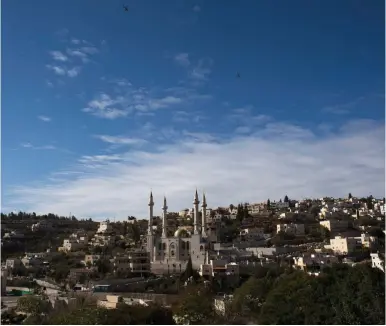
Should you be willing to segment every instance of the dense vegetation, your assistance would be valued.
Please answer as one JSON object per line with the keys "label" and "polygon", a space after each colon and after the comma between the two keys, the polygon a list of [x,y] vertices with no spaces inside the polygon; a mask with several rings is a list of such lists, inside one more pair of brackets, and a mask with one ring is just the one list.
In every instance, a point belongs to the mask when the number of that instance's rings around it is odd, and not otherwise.
{"label": "dense vegetation", "polygon": [[319,277],[312,277],[301,271],[288,270],[278,277],[273,277],[268,274],[259,278],[255,277],[251,278],[239,288],[235,292],[233,301],[230,305],[227,319],[248,319],[259,324],[385,324],[385,281],[383,273],[367,264],[360,264],[352,268],[345,265],[336,265],[331,268],[326,268]]}
{"label": "dense vegetation", "polygon": [[28,297],[21,299],[18,308],[30,314],[25,323],[58,324],[175,324],[243,324],[247,323],[268,324],[385,324],[385,281],[383,273],[367,264],[360,264],[353,267],[339,264],[327,269],[318,277],[313,277],[303,272],[287,268],[278,268],[272,269],[264,268],[258,269],[255,275],[250,278],[235,290],[233,300],[227,303],[224,315],[216,313],[213,305],[214,293],[213,288],[200,280],[194,281],[181,293],[178,301],[169,309],[154,305],[146,307],[121,305],[116,310],[107,310],[96,306],[95,301],[78,298],[76,302],[69,305],[57,304],[54,309],[50,308],[45,304],[39,303],[39,299]]}

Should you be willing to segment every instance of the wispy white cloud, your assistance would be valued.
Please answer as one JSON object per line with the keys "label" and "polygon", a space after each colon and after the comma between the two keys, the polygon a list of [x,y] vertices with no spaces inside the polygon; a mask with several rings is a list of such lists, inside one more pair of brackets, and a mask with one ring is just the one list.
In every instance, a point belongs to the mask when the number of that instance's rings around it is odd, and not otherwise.
{"label": "wispy white cloud", "polygon": [[32,144],[28,142],[26,143],[22,143],[20,146],[24,148],[27,148],[35,150],[52,150],[56,149],[56,147],[52,145],[36,146],[32,145]]}
{"label": "wispy white cloud", "polygon": [[[127,152],[118,154],[81,157],[77,166],[65,170],[84,172],[56,182],[43,182],[32,185],[22,185],[13,189],[12,200],[5,203],[7,207],[19,207],[30,211],[66,214],[70,209],[76,216],[91,216],[101,218],[116,216],[124,219],[128,214],[146,218],[148,194],[151,187],[155,196],[156,208],[160,205],[163,194],[167,195],[170,211],[177,211],[191,204],[195,187],[206,190],[208,203],[212,207],[245,201],[251,202],[281,198],[286,194],[291,198],[330,196],[345,196],[349,192],[357,196],[367,196],[370,192],[375,196],[384,196],[385,174],[384,125],[369,121],[351,121],[326,138],[318,138],[311,130],[278,122],[270,122],[259,131],[247,136],[230,135],[227,140],[221,139],[213,140],[214,135],[198,137],[184,136],[184,132],[173,129],[169,130],[175,141],[158,147],[156,152],[131,149]],[[157,129],[154,134],[156,138],[160,133]],[[235,187],[241,183],[243,187]]]}
{"label": "wispy white cloud", "polygon": [[51,117],[46,116],[42,115],[38,116],[38,118],[39,119],[45,122],[50,122],[52,120]]}
{"label": "wispy white cloud", "polygon": [[182,101],[182,99],[177,97],[171,96],[166,96],[166,97],[155,99],[151,99],[148,104],[149,108],[152,109],[159,109],[168,107],[171,105],[180,104]]}
{"label": "wispy white cloud", "polygon": [[79,50],[75,49],[68,49],[65,51],[69,54],[67,55],[78,57],[82,59],[86,59],[87,58],[87,54]]}
{"label": "wispy white cloud", "polygon": [[55,60],[64,62],[68,60],[68,57],[65,55],[60,51],[51,51],[50,53],[53,59]]}
{"label": "wispy white cloud", "polygon": [[204,81],[208,80],[208,78],[212,71],[213,61],[212,59],[206,58],[208,59],[203,59],[199,60],[198,64],[190,71],[190,78],[191,78],[198,81]]}
{"label": "wispy white cloud", "polygon": [[236,128],[235,131],[236,133],[243,134],[249,133],[251,132],[251,128],[246,126],[240,126]]}
{"label": "wispy white cloud", "polygon": [[66,75],[66,71],[63,67],[50,65],[46,65],[47,68],[51,70],[56,74],[62,76]]}
{"label": "wispy white cloud", "polygon": [[241,134],[247,134],[253,132],[254,128],[262,126],[273,119],[271,117],[264,114],[253,114],[253,106],[247,105],[248,106],[241,107],[231,110],[230,114],[226,116],[226,122],[232,122],[237,125],[235,132]]}
{"label": "wispy white cloud", "polygon": [[118,145],[136,145],[143,144],[147,142],[145,139],[135,138],[126,137],[122,136],[100,135],[94,135],[94,137],[99,139],[104,142],[111,144]]}
{"label": "wispy white cloud", "polygon": [[90,42],[86,40],[76,39],[78,38],[73,38],[70,40],[70,44],[71,43],[75,45],[79,45],[92,46],[94,45]]}
{"label": "wispy white cloud", "polygon": [[80,59],[85,63],[89,62],[91,56],[99,52],[99,51],[96,47],[89,45],[91,46],[87,46],[81,47],[74,49],[68,48],[66,51],[69,56],[76,57]]}
{"label": "wispy white cloud", "polygon": [[102,93],[92,99],[82,111],[102,118],[113,119],[127,116],[132,113],[139,115],[153,115],[153,111],[162,109],[175,108],[184,104],[191,104],[200,101],[211,100],[211,96],[207,94],[200,94],[194,89],[183,87],[174,87],[163,90],[155,89],[150,90],[142,87],[135,87],[128,81],[124,79],[109,80],[105,79],[109,84],[114,83],[114,95]]}
{"label": "wispy white cloud", "polygon": [[109,82],[114,84],[118,86],[119,87],[125,88],[127,87],[131,87],[132,85],[127,79],[123,78],[118,78],[110,80],[109,81]]}
{"label": "wispy white cloud", "polygon": [[69,69],[65,67],[61,66],[51,65],[46,65],[47,68],[51,70],[57,75],[61,76],[76,77],[80,72],[81,68],[79,67],[74,67]]}
{"label": "wispy white cloud", "polygon": [[173,60],[179,65],[185,68],[188,74],[190,81],[195,87],[207,81],[211,73],[212,73],[213,61],[211,58],[203,58],[199,60],[195,63],[193,63],[188,53],[182,52],[174,55]]}
{"label": "wispy white cloud", "polygon": [[201,7],[197,5],[196,4],[193,8],[193,11],[196,12],[200,12],[201,11]]}
{"label": "wispy white cloud", "polygon": [[344,103],[327,106],[322,109],[323,112],[341,115],[350,113],[350,111],[356,107],[359,103],[365,99],[365,97],[363,96],[352,101]]}
{"label": "wispy white cloud", "polygon": [[174,58],[175,62],[180,65],[186,67],[190,66],[189,54],[187,53],[178,53]]}
{"label": "wispy white cloud", "polygon": [[112,120],[120,117],[124,117],[129,114],[129,110],[116,108],[116,105],[122,106],[124,99],[123,97],[118,97],[114,99],[107,94],[103,93],[97,97],[93,100],[88,103],[88,107],[81,110],[84,112],[89,113],[93,115],[98,117]]}
{"label": "wispy white cloud", "polygon": [[67,69],[67,73],[68,77],[75,77],[80,73],[81,69],[80,67],[74,67],[72,68],[68,70]]}
{"label": "wispy white cloud", "polygon": [[72,40],[71,38],[71,43],[77,45],[81,43],[82,41],[78,39],[74,38]]}
{"label": "wispy white cloud", "polygon": [[178,110],[173,112],[173,116],[172,118],[173,122],[177,122],[179,123],[183,122],[190,123],[194,122],[197,123],[201,121],[206,119],[206,118],[201,112],[197,111],[186,111]]}
{"label": "wispy white cloud", "polygon": [[54,86],[52,82],[48,80],[46,80],[46,85],[49,87],[53,87]]}

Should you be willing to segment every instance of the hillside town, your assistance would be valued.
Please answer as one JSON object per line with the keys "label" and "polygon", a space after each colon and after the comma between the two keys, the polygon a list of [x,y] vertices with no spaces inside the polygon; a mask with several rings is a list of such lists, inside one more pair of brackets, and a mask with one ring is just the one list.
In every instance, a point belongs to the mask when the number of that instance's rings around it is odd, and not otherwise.
{"label": "hillside town", "polygon": [[[193,316],[175,310],[176,305],[181,305],[181,296],[189,292],[195,286],[212,292],[210,305],[214,315],[229,320],[233,305],[240,305],[240,293],[261,272],[274,270],[278,273],[299,273],[311,279],[321,279],[326,272],[340,265],[348,274],[352,270],[366,266],[375,273],[385,273],[385,200],[371,197],[359,198],[350,194],[345,198],[325,198],[296,200],[288,197],[256,203],[236,203],[218,207],[210,207],[210,194],[200,194],[196,191],[192,196],[192,206],[184,207],[178,212],[168,212],[167,198],[163,199],[161,216],[155,216],[153,194],[148,195],[148,216],[143,218],[128,216],[127,220],[112,222],[108,219],[98,222],[73,216],[61,217],[51,214],[42,216],[22,212],[3,214],[1,219],[2,273],[1,281],[2,301],[2,323],[18,322],[33,315],[23,304],[23,300],[42,300],[51,310],[62,305],[69,306],[81,297],[93,299],[96,306],[113,311],[123,306],[149,307],[155,305],[171,311],[172,320],[178,324],[192,323]],[[241,317],[248,319],[248,312]]]}

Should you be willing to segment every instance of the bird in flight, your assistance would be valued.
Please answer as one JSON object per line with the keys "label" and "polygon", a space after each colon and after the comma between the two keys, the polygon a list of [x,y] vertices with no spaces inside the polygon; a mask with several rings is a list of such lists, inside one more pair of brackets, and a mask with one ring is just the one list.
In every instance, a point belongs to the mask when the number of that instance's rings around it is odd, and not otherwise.
{"label": "bird in flight", "polygon": [[236,77],[239,78],[241,77],[240,73],[238,72],[237,71]]}
{"label": "bird in flight", "polygon": [[129,10],[128,7],[129,6],[123,5],[124,11],[128,11]]}

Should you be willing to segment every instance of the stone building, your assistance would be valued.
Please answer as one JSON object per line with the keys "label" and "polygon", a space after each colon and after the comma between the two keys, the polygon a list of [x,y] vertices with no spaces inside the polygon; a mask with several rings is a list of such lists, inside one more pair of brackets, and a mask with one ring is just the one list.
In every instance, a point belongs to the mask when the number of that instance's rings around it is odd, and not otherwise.
{"label": "stone building", "polygon": [[201,221],[199,217],[199,200],[197,190],[196,191],[193,203],[194,207],[193,212],[194,223],[193,230],[191,234],[185,231],[177,230],[172,237],[167,237],[167,202],[165,196],[162,211],[162,232],[161,236],[155,234],[152,225],[154,201],[152,193],[150,194],[149,203],[149,224],[147,236],[147,243],[146,248],[150,255],[151,269],[153,273],[161,274],[164,273],[178,273],[183,272],[190,257],[194,269],[198,270],[205,261],[206,254],[208,250],[208,240],[206,214],[207,205],[204,193],[202,203]]}

